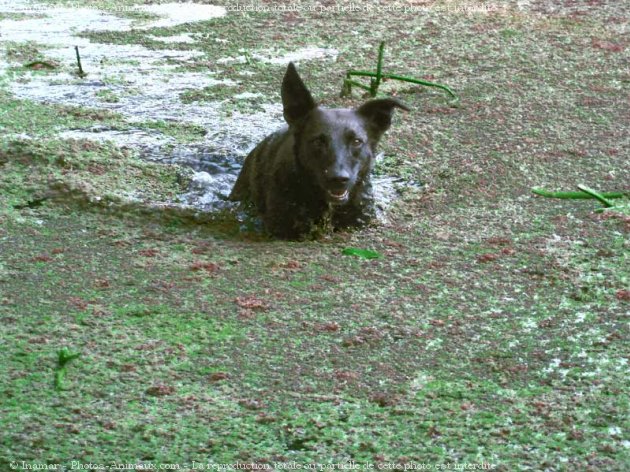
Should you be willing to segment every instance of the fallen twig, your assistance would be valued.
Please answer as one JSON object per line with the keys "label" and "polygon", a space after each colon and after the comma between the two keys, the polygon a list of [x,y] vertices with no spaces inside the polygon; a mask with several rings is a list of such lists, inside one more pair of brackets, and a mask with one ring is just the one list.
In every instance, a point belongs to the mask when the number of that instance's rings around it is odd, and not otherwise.
{"label": "fallen twig", "polygon": [[[351,94],[352,86],[358,87],[368,91],[371,97],[377,96],[378,89],[383,80],[388,79],[414,83],[420,85],[439,88],[447,92],[452,97],[457,100],[458,96],[447,86],[419,79],[393,74],[383,74],[382,70],[383,54],[385,42],[380,42],[377,63],[376,72],[353,70],[348,71],[344,80],[341,96],[346,96]],[[367,86],[352,79],[353,76],[362,77],[370,77],[370,85]]]}
{"label": "fallen twig", "polygon": [[36,60],[38,61],[33,61],[28,63],[23,66],[28,69],[39,70],[45,69],[52,70],[54,69],[58,66],[52,62],[46,61]]}
{"label": "fallen twig", "polygon": [[85,77],[87,74],[83,71],[80,56],[79,51],[79,47],[75,45],[75,49],[78,67],[78,73],[79,77]]}
{"label": "fallen twig", "polygon": [[69,349],[65,347],[58,352],[58,364],[57,368],[55,372],[55,376],[54,385],[56,390],[63,390],[63,382],[66,372],[67,363],[77,358],[82,354],[78,353],[70,353]]}
{"label": "fallen twig", "polygon": [[[597,198],[590,194],[584,191],[561,191],[555,192],[537,188],[532,188],[533,193],[544,197],[566,199],[586,199]],[[622,198],[629,195],[627,192],[599,192],[599,194],[606,199],[611,199]]]}
{"label": "fallen twig", "polygon": [[604,206],[604,207],[609,208],[615,206],[608,200],[607,200],[605,196],[590,188],[584,185],[580,184],[576,185],[581,191],[590,195],[594,198],[601,202]]}

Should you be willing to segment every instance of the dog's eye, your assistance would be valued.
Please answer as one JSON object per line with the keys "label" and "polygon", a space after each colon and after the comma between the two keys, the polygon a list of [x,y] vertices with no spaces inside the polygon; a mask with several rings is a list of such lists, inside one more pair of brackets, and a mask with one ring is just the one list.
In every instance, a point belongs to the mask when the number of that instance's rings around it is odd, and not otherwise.
{"label": "dog's eye", "polygon": [[353,147],[361,147],[359,146],[363,145],[363,140],[362,140],[358,138],[354,138],[351,143]]}

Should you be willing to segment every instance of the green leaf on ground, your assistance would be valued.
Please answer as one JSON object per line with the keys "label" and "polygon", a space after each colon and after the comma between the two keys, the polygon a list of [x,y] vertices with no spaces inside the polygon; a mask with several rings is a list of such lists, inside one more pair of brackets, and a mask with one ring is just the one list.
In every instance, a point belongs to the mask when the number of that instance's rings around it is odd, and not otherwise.
{"label": "green leaf on ground", "polygon": [[355,256],[367,259],[375,259],[383,257],[381,254],[375,251],[363,249],[351,248],[347,248],[342,251],[343,255]]}

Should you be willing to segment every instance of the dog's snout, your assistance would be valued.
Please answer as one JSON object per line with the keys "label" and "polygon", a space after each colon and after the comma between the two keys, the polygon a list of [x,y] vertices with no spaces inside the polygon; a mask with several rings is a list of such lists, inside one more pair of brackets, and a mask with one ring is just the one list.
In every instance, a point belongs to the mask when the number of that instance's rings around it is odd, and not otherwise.
{"label": "dog's snout", "polygon": [[349,172],[340,166],[335,169],[330,169],[326,173],[327,199],[334,205],[340,205],[346,203],[349,197],[351,176]]}
{"label": "dog's snout", "polygon": [[345,185],[350,181],[350,177],[349,174],[345,173],[344,174],[340,174],[329,177],[328,179],[331,184],[338,185]]}
{"label": "dog's snout", "polygon": [[350,174],[347,170],[339,169],[338,170],[330,171],[326,173],[328,182],[330,185],[339,187],[340,186],[345,186],[350,180]]}

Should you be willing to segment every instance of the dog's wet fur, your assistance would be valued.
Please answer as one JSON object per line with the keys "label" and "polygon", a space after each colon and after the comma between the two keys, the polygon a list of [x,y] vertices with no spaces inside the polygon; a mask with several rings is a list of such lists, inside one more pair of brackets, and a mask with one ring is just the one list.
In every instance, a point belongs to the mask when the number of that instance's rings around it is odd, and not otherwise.
{"label": "dog's wet fur", "polygon": [[372,99],[356,109],[326,109],[318,106],[299,76],[294,64],[290,62],[284,77],[281,90],[284,118],[288,125],[266,138],[251,151],[247,158],[230,195],[230,200],[254,203],[266,229],[273,236],[285,239],[297,239],[314,235],[314,229],[326,224],[335,229],[366,225],[374,215],[374,205],[370,174],[373,167],[376,146],[383,134],[390,126],[394,109],[410,110],[395,98]]}

